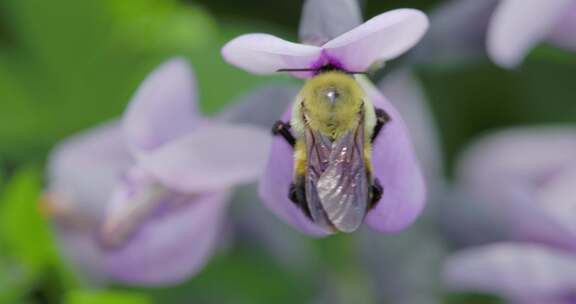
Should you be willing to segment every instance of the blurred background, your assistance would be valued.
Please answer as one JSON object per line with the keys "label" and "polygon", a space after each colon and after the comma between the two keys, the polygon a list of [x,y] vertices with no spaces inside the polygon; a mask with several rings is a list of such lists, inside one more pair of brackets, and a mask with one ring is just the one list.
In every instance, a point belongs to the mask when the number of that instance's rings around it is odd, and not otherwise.
{"label": "blurred background", "polygon": [[[234,99],[265,83],[300,83],[286,76],[260,77],[251,75],[227,64],[221,58],[220,49],[225,42],[242,33],[267,32],[296,42],[302,1],[147,0],[0,0],[0,303],[365,303],[400,303],[392,299],[380,300],[377,285],[362,264],[369,261],[355,251],[356,242],[351,235],[340,235],[320,240],[310,239],[293,232],[303,256],[287,264],[271,254],[248,236],[234,235],[200,274],[175,287],[139,288],[117,285],[94,286],[78,280],[68,263],[59,255],[49,222],[38,213],[37,200],[43,188],[47,156],[55,144],[75,133],[121,115],[136,87],[152,69],[167,58],[177,55],[185,56],[193,64],[199,82],[200,102],[203,112],[214,115]],[[512,71],[495,66],[483,53],[470,60],[454,62],[422,60],[414,66],[440,134],[442,155],[448,178],[452,176],[455,158],[466,145],[479,135],[500,128],[523,124],[574,122],[576,115],[574,80],[576,73],[576,56],[546,45],[533,49],[523,65]],[[369,1],[364,1],[365,18],[393,8],[410,7],[429,12],[448,1],[414,0]],[[429,303],[501,303],[497,298],[485,295],[451,293],[433,285]],[[452,246],[432,224],[432,236],[443,248]],[[383,236],[389,247],[407,245],[395,243],[393,236]],[[387,70],[375,75],[375,81],[386,76]],[[420,264],[408,264],[412,272]],[[292,244],[284,244],[289,252]],[[270,221],[280,221],[270,215]]]}

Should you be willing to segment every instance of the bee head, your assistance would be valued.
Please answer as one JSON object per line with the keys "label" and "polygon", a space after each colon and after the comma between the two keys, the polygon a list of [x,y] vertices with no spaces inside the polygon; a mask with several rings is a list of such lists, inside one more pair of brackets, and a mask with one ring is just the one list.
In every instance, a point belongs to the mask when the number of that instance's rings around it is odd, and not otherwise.
{"label": "bee head", "polygon": [[306,121],[310,127],[322,130],[328,133],[340,133],[344,129],[351,128],[357,120],[357,114],[361,108],[364,94],[359,85],[351,75],[337,71],[331,71],[322,73],[308,80],[301,92],[302,102],[302,108],[305,115]]}

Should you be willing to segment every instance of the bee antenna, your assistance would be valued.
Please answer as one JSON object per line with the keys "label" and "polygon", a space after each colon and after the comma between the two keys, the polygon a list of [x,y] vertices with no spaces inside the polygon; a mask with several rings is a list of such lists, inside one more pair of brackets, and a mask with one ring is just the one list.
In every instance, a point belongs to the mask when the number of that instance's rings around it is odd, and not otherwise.
{"label": "bee antenna", "polygon": [[369,75],[369,73],[368,72],[364,72],[355,71],[351,72],[346,72],[349,74],[356,75],[360,74],[361,75]]}

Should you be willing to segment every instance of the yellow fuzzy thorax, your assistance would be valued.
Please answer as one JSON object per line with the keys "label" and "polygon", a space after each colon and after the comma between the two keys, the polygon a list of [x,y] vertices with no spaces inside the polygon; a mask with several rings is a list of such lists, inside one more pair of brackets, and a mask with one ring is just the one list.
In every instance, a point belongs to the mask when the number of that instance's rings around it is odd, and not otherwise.
{"label": "yellow fuzzy thorax", "polygon": [[[319,131],[326,136],[333,138],[337,138],[347,131],[355,129],[359,121],[358,115],[362,108],[364,92],[357,82],[350,76],[341,72],[334,71],[321,74],[308,80],[300,93],[302,100],[302,112],[304,116],[305,123],[310,129]],[[337,92],[338,96],[335,103],[326,96],[328,91]]]}

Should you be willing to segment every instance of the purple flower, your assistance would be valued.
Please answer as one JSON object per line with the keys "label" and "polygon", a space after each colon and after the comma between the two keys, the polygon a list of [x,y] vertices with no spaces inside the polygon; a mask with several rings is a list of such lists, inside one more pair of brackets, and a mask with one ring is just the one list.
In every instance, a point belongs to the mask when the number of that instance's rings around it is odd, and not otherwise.
{"label": "purple flower", "polygon": [[487,44],[490,57],[499,65],[510,68],[519,64],[531,48],[543,41],[547,41],[570,50],[576,50],[576,0],[551,0],[547,1],[533,0],[502,0],[493,15],[488,30]]}
{"label": "purple flower", "polygon": [[[309,1],[304,9],[302,26],[310,25],[314,30],[301,29],[301,33],[309,33],[302,38],[311,37],[312,42],[323,43],[319,46],[292,43],[267,34],[249,34],[238,37],[225,45],[222,51],[224,58],[230,63],[257,74],[271,74],[280,69],[320,69],[326,66],[332,66],[347,71],[364,71],[378,61],[392,59],[404,53],[418,42],[426,31],[428,24],[426,16],[419,11],[410,9],[401,9],[384,13],[336,37],[330,37],[343,29],[327,30],[320,26],[324,22],[316,20],[308,21],[308,18],[326,18],[326,14],[311,13],[306,10],[313,9],[322,12],[321,7],[332,9],[339,7],[336,3],[318,0],[314,5]],[[402,230],[413,222],[423,208],[425,200],[425,188],[423,178],[403,120],[389,101],[363,76],[356,79],[374,106],[387,112],[391,119],[373,145],[372,163],[375,178],[379,179],[385,191],[381,200],[367,213],[366,220],[371,227],[382,232],[390,232]],[[294,176],[294,162],[292,146],[277,136],[273,141],[268,165],[260,182],[260,193],[265,205],[286,222],[308,234],[322,236],[333,232],[310,220],[299,207],[289,199],[289,188]],[[315,75],[314,71],[292,73],[298,77],[309,77]],[[290,121],[292,114],[290,107],[280,118],[284,121]],[[354,24],[355,12],[350,17],[344,24]],[[331,20],[327,27],[334,27],[335,21]]]}
{"label": "purple flower", "polygon": [[500,132],[481,139],[465,152],[458,165],[458,175],[461,185],[476,197],[487,208],[497,211],[512,237],[534,241],[540,241],[576,251],[576,214],[571,211],[576,207],[576,201],[570,198],[575,195],[576,175],[576,127],[550,127],[519,128]]}
{"label": "purple flower", "polygon": [[443,276],[449,288],[461,290],[472,290],[497,294],[514,303],[573,303],[576,299],[576,217],[576,202],[573,198],[576,194],[576,128],[566,126],[518,128],[500,132],[481,139],[467,150],[458,165],[458,178],[462,186],[477,198],[479,202],[501,216],[502,226],[507,228],[510,236],[508,241],[477,247],[473,247],[457,253],[447,259]]}
{"label": "purple flower", "polygon": [[[332,65],[347,71],[365,71],[375,63],[396,58],[411,48],[422,38],[428,27],[428,19],[422,12],[412,9],[398,9],[381,14],[329,41],[319,46],[292,43],[271,35],[258,33],[243,35],[234,39],[225,45],[222,51],[224,58],[230,63],[255,74],[272,74],[281,69],[317,69],[328,65]],[[303,78],[312,76],[314,72],[294,72],[293,75]],[[320,37],[315,39],[315,41],[321,41]]]}
{"label": "purple flower", "polygon": [[571,304],[576,302],[576,255],[551,247],[527,243],[502,242],[463,250],[449,257],[444,266],[443,278],[447,287],[453,290],[464,291],[473,291],[500,295],[510,303],[525,304],[549,303],[554,304]]}
{"label": "purple flower", "polygon": [[47,195],[50,209],[54,210],[59,237],[68,254],[94,274],[105,278],[133,284],[152,285],[179,282],[199,271],[211,255],[219,239],[231,188],[236,185],[253,181],[261,173],[267,153],[266,148],[270,141],[266,131],[246,125],[225,123],[221,120],[202,117],[197,111],[195,82],[191,67],[182,59],[173,59],[162,65],[149,76],[140,87],[130,104],[121,122],[112,122],[68,140],[56,148],[51,157]]}

